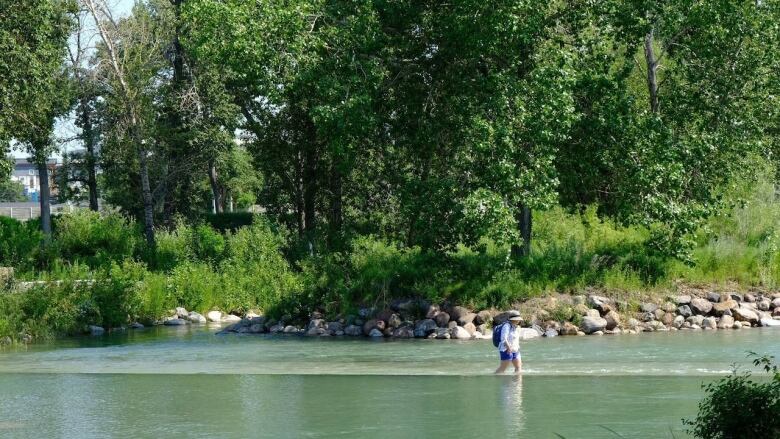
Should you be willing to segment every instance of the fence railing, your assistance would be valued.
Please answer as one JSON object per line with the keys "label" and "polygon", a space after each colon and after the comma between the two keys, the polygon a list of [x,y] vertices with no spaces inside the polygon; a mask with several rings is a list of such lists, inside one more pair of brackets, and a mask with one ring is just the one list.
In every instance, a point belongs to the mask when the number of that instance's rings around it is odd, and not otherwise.
{"label": "fence railing", "polygon": [[[10,217],[20,221],[27,221],[27,220],[39,218],[41,214],[41,210],[39,206],[4,206],[0,205],[0,216]],[[75,210],[81,209],[81,207],[67,204],[63,204],[59,205],[51,205],[51,213],[58,213],[71,212]]]}

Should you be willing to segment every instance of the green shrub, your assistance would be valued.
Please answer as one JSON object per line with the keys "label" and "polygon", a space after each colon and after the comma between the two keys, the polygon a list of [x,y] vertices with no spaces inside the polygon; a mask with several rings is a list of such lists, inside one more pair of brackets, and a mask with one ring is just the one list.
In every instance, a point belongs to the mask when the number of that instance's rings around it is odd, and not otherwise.
{"label": "green shrub", "polygon": [[50,281],[33,286],[29,290],[19,293],[11,293],[18,296],[16,304],[20,318],[17,324],[17,332],[22,332],[38,338],[44,338],[59,334],[73,334],[81,332],[86,324],[100,322],[100,312],[93,299],[91,286],[82,276],[84,272],[84,267],[76,265],[69,274],[63,276],[60,280]]}
{"label": "green shrub", "polygon": [[102,214],[88,210],[82,210],[60,216],[56,222],[54,242],[62,258],[68,261],[82,261],[93,267],[110,266],[112,262],[120,262],[128,258],[132,257],[140,240],[140,231],[134,222],[116,213]]}
{"label": "green shrub", "polygon": [[132,261],[124,261],[120,264],[114,263],[97,277],[92,284],[92,298],[99,314],[99,319],[97,323],[109,329],[122,326],[138,319],[141,312],[141,285],[145,280],[147,273],[145,265],[141,263]]}
{"label": "green shrub", "polygon": [[42,235],[33,222],[27,222],[23,223],[11,218],[0,216],[0,266],[9,266],[14,267],[18,270],[30,269],[36,265],[38,260],[40,247],[42,240]]}
{"label": "green shrub", "polygon": [[225,239],[222,235],[207,225],[200,225],[194,228],[193,239],[192,247],[198,260],[215,263],[219,261],[223,258],[226,246]]}
{"label": "green shrub", "polygon": [[210,265],[196,262],[186,262],[172,269],[170,276],[170,292],[172,300],[175,306],[182,306],[189,310],[203,312],[217,305],[221,288],[221,276],[213,271]]}
{"label": "green shrub", "polygon": [[269,309],[279,303],[286,296],[292,294],[300,289],[298,276],[293,271],[281,252],[284,242],[283,236],[273,229],[268,222],[258,220],[248,227],[243,228],[227,235],[225,257],[219,268],[223,276],[225,286],[222,295],[222,310],[246,310],[252,307],[263,309]]}
{"label": "green shrub", "polygon": [[750,372],[739,373],[736,368],[727,376],[703,387],[707,396],[699,404],[698,416],[692,420],[684,420],[684,423],[690,426],[689,433],[700,439],[727,439],[734,438],[767,439],[780,437],[780,374],[777,364],[773,364],[774,357],[757,357],[753,362],[756,367],[762,367],[770,376],[768,380],[763,379],[755,380]]}
{"label": "green shrub", "polygon": [[192,228],[183,223],[178,223],[176,227],[172,231],[161,230],[156,233],[156,249],[152,252],[147,254],[145,258],[154,269],[168,272],[186,262],[196,260],[195,252],[192,246],[194,233]]}
{"label": "green shrub", "polygon": [[171,309],[175,307],[175,304],[169,290],[169,279],[165,274],[153,273],[148,273],[140,285],[138,290],[139,300],[138,320],[145,324],[148,324],[163,317]]}

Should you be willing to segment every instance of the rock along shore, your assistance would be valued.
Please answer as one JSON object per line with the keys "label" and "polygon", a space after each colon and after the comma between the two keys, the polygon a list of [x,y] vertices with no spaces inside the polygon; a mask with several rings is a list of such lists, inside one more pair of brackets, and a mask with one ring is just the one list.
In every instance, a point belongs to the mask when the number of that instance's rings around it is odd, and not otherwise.
{"label": "rock along shore", "polygon": [[[532,299],[516,307],[526,319],[522,331],[522,339],[575,335],[633,334],[664,331],[734,330],[762,326],[780,326],[780,293],[722,293],[698,291],[692,293],[666,297],[662,300],[631,303],[595,294],[585,295],[564,295]],[[460,306],[438,305],[410,299],[395,301],[383,309],[361,308],[357,314],[328,319],[319,311],[312,312],[308,320],[295,322],[289,315],[277,320],[254,313],[239,316],[212,311],[205,316],[178,307],[169,317],[155,323],[171,326],[217,322],[228,325],[219,330],[219,334],[292,334],[317,337],[338,336],[405,339],[414,338],[467,340],[492,338],[492,327],[508,319],[508,312],[494,309],[474,310]],[[100,333],[98,328],[93,333]]]}

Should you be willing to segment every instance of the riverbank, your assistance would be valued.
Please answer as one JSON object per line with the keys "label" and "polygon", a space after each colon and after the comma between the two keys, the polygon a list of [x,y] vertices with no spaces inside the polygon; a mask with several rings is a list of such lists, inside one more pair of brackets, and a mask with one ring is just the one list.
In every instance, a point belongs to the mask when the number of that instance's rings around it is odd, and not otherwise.
{"label": "riverbank", "polygon": [[[754,327],[780,327],[780,293],[746,293],[690,290],[686,293],[638,303],[594,294],[586,295],[559,295],[529,300],[516,306],[525,319],[521,333],[524,340],[542,337],[635,334],[646,332],[750,329]],[[155,322],[156,325],[179,326],[191,324],[219,323],[226,324],[219,334],[290,334],[320,337],[336,336],[407,339],[413,338],[469,340],[474,339],[492,339],[492,327],[505,322],[509,312],[494,309],[474,310],[461,306],[435,305],[419,300],[395,300],[388,307],[380,309],[362,308],[356,314],[329,318],[318,311],[312,312],[308,321],[295,321],[289,316],[276,319],[252,312],[239,316],[214,310],[204,315],[181,308],[172,311],[169,316]],[[94,335],[102,335],[103,328],[91,326],[89,331]],[[144,326],[136,323],[135,328]]]}
{"label": "riverbank", "polygon": [[[610,296],[602,294],[558,294],[534,298],[515,304],[512,308],[520,311],[524,319],[521,335],[524,340],[542,337],[635,334],[650,332],[684,331],[736,330],[758,327],[780,327],[780,293],[761,291],[741,293],[679,286],[678,293]],[[111,328],[100,326],[98,317],[73,332],[101,336],[108,332],[142,329],[147,326],[180,326],[219,323],[218,334],[283,334],[316,337],[357,337],[402,339],[421,338],[430,339],[487,340],[492,338],[492,328],[504,322],[508,316],[508,310],[494,309],[475,309],[447,303],[434,304],[422,299],[399,299],[381,307],[361,307],[354,314],[327,315],[321,309],[308,312],[308,319],[284,314],[277,318],[259,311],[241,313],[212,310],[203,314],[180,307],[170,310],[161,317]],[[45,282],[21,282],[16,284],[14,295],[33,294],[38,287],[47,290]],[[75,281],[69,287],[81,290],[94,287],[93,282]],[[29,344],[36,338],[22,331],[16,341]],[[4,335],[0,340],[0,346],[12,344],[15,340]]]}

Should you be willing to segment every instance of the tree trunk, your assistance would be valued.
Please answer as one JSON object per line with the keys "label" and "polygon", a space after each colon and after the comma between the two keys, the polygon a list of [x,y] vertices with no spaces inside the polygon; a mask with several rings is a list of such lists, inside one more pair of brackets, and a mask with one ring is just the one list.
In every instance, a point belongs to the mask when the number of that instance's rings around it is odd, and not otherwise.
{"label": "tree trunk", "polygon": [[512,255],[515,257],[526,257],[530,255],[531,248],[532,228],[532,212],[530,208],[524,204],[520,204],[516,210],[515,217],[522,240],[522,245],[516,244],[512,246]]}
{"label": "tree trunk", "polygon": [[40,207],[41,229],[44,235],[44,240],[47,244],[51,239],[52,230],[51,225],[50,196],[49,176],[46,157],[39,161],[37,161],[40,185],[40,198],[39,196]]}
{"label": "tree trunk", "polygon": [[221,193],[219,188],[217,171],[214,159],[209,161],[209,179],[212,191],[213,198],[214,202],[215,213],[220,213],[224,212],[224,207],[222,198]]}
{"label": "tree trunk", "polygon": [[647,82],[649,94],[650,107],[652,113],[659,113],[658,87],[657,74],[658,62],[656,58],[653,45],[654,37],[654,31],[652,28],[645,37],[644,45],[644,49],[647,66]]}
{"label": "tree trunk", "polygon": [[154,210],[153,199],[151,191],[148,166],[147,153],[146,148],[141,138],[137,124],[137,119],[131,116],[131,120],[133,133],[133,138],[136,143],[139,161],[139,168],[141,183],[142,198],[144,211],[144,230],[147,243],[151,248],[155,248],[156,244],[155,240],[154,221]]}
{"label": "tree trunk", "polygon": [[97,162],[95,150],[95,135],[93,129],[91,117],[91,111],[89,103],[86,99],[82,99],[80,104],[82,128],[82,136],[86,151],[85,162],[87,169],[87,184],[89,192],[89,205],[91,210],[95,211],[99,211],[98,199],[99,197],[96,176],[96,164]]}
{"label": "tree trunk", "polygon": [[334,164],[331,169],[330,188],[330,211],[329,226],[330,230],[329,239],[331,241],[331,245],[335,243],[335,239],[340,235],[342,229],[343,217],[343,180],[340,168]]}
{"label": "tree trunk", "polygon": [[316,226],[316,211],[317,179],[316,152],[314,145],[310,144],[306,148],[304,159],[303,180],[304,228],[305,233],[310,234],[314,233]]}

